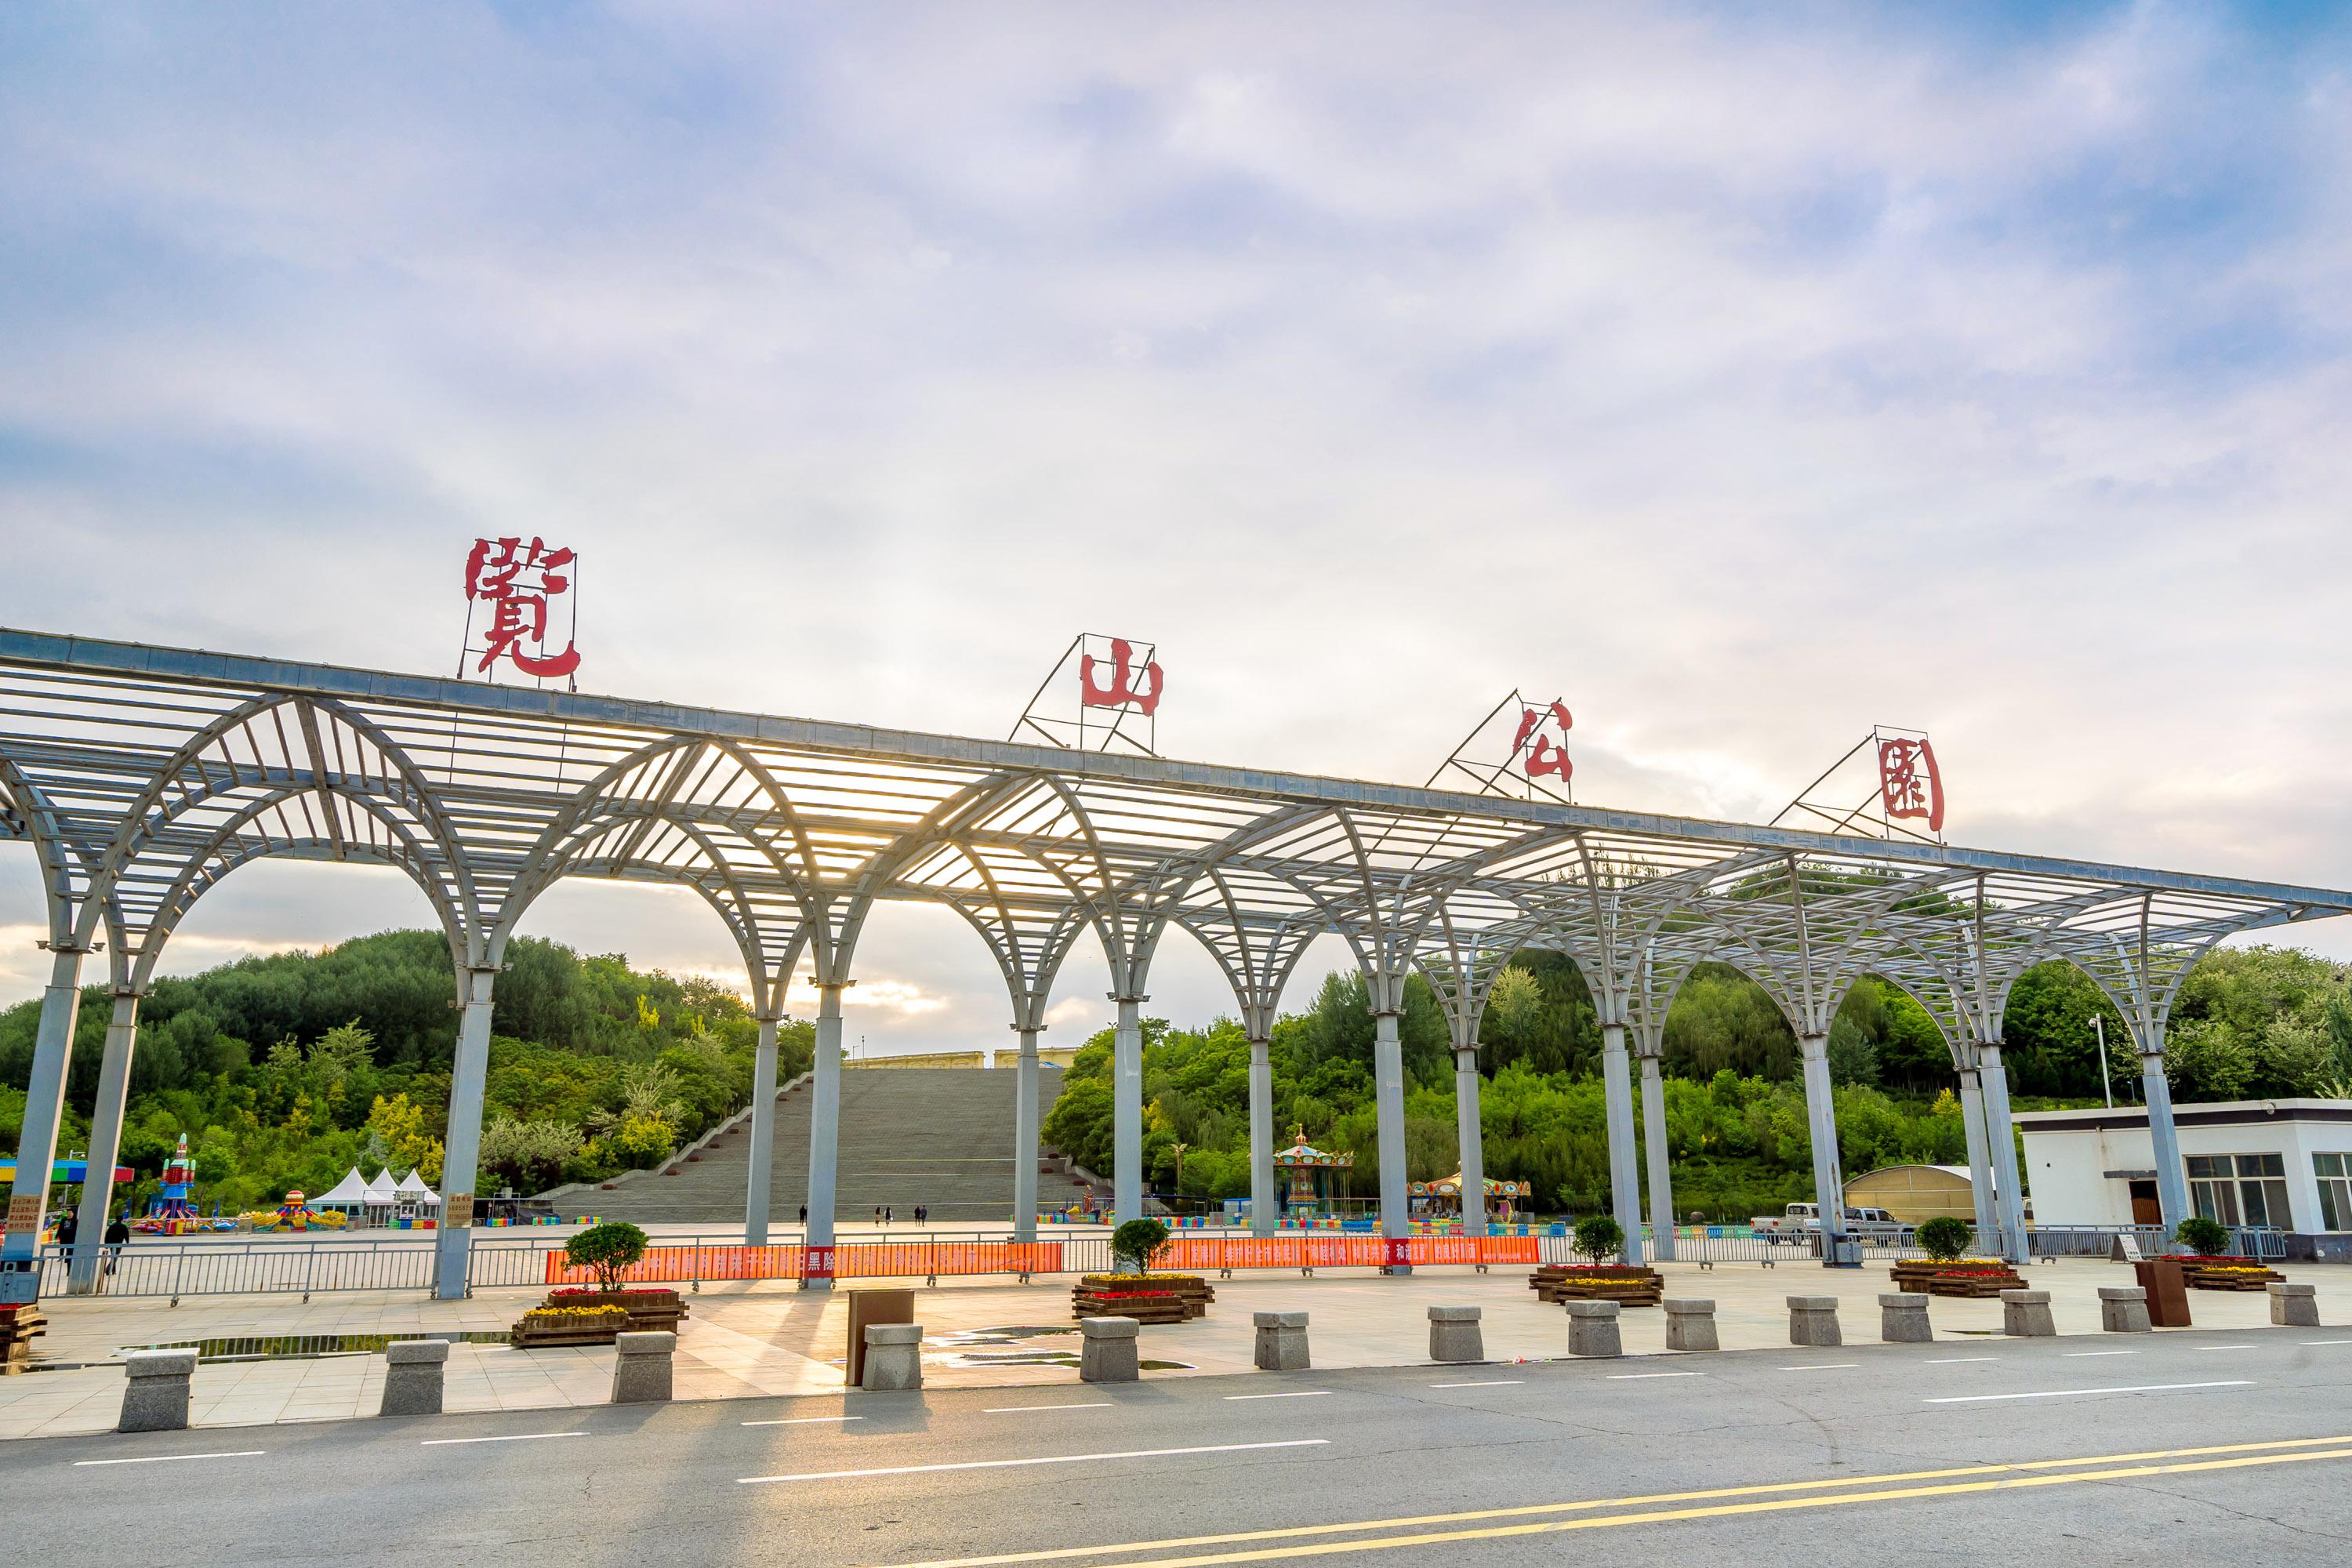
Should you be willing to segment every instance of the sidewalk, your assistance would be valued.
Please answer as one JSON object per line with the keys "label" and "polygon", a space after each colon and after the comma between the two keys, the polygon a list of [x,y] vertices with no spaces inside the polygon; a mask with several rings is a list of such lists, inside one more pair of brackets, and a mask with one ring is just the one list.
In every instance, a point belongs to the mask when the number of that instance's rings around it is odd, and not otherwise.
{"label": "sidewalk", "polygon": [[[100,1363],[0,1379],[0,1438],[110,1431],[119,1414],[124,1379],[119,1358],[125,1348],[238,1336],[503,1331],[541,1292],[517,1289],[446,1303],[412,1291],[294,1296],[190,1298],[175,1310],[161,1300],[53,1299],[43,1361]],[[1219,1280],[1210,1317],[1191,1324],[1145,1328],[1141,1352],[1159,1376],[1247,1372],[1253,1365],[1253,1310],[1307,1310],[1315,1365],[1333,1368],[1413,1364],[1427,1361],[1426,1307],[1439,1303],[1481,1306],[1486,1353],[1497,1363],[1565,1356],[1566,1314],[1537,1301],[1517,1268],[1478,1276],[1465,1268],[1429,1269],[1402,1279],[1353,1271],[1315,1277],[1265,1273]],[[711,1286],[689,1295],[676,1362],[676,1397],[701,1399],[837,1393],[842,1387],[848,1292],[813,1293],[766,1284]],[[948,1387],[1075,1384],[1077,1344],[1066,1278],[1024,1285],[961,1281],[916,1291],[929,1384]],[[381,1392],[384,1360],[379,1353],[202,1363],[194,1377],[193,1421],[199,1426],[239,1426],[374,1415]],[[1664,1264],[1669,1296],[1713,1298],[1725,1350],[1787,1346],[1786,1295],[1837,1295],[1849,1344],[1878,1342],[1877,1294],[1891,1289],[1884,1269],[1830,1270],[1793,1262],[1780,1266]],[[604,1348],[515,1351],[502,1344],[453,1344],[446,1376],[449,1410],[560,1408],[606,1402],[614,1352]],[[2070,1259],[2025,1270],[2034,1289],[2049,1289],[2061,1335],[2098,1335],[2097,1286],[2131,1283],[2126,1266]],[[1938,1340],[1979,1342],[2000,1334],[2000,1302],[1936,1300],[1929,1310]],[[2197,1327],[2268,1331],[2265,1294],[2191,1291]],[[2324,1319],[2352,1323],[2352,1269],[2304,1264],[2282,1271],[2317,1287]],[[1628,1309],[1621,1322],[1628,1355],[1664,1355],[1663,1312]]]}

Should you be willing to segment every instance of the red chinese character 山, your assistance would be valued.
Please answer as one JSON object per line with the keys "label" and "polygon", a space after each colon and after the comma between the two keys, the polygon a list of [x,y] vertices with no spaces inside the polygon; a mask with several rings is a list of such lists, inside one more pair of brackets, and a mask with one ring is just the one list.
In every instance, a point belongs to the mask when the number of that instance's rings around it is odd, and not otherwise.
{"label": "red chinese character \u5c71", "polygon": [[1926,739],[1898,739],[1880,742],[1879,759],[1883,808],[1889,818],[1926,819],[1930,833],[1940,833],[1945,805],[1939,773],[1931,746]]}
{"label": "red chinese character \u5c71", "polygon": [[[1572,776],[1572,763],[1565,750],[1565,735],[1572,726],[1572,718],[1562,703],[1554,700],[1547,710],[1525,709],[1513,742],[1513,756],[1525,755],[1525,771],[1530,778],[1554,774],[1566,781]],[[1555,742],[1542,731],[1547,716],[1557,722],[1560,739]]]}
{"label": "red chinese character \u5c71", "polygon": [[1147,659],[1139,670],[1132,668],[1133,647],[1126,639],[1112,638],[1111,680],[1107,687],[1097,682],[1097,661],[1089,654],[1081,657],[1082,705],[1104,709],[1134,706],[1146,718],[1153,716],[1159,704],[1164,683],[1163,671],[1155,659]]}
{"label": "red chinese character \u5c71", "polygon": [[581,658],[570,639],[560,652],[547,652],[550,601],[571,590],[572,579],[560,572],[575,561],[574,552],[566,548],[549,549],[540,538],[507,537],[496,540],[478,540],[468,556],[466,575],[467,597],[490,605],[491,616],[478,669],[487,673],[500,657],[507,657],[525,674],[541,678],[566,677],[577,669]]}

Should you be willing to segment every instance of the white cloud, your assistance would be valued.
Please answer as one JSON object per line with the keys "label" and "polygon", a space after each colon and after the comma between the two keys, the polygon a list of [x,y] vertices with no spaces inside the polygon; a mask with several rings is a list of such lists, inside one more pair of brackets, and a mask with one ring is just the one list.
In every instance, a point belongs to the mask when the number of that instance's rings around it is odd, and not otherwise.
{"label": "white cloud", "polygon": [[[2288,879],[2352,884],[2352,841],[2326,804],[2352,762],[2337,629],[2352,618],[2352,100],[2345,26],[2145,4],[1971,29],[1953,16],[1488,5],[1139,9],[789,14],[718,5],[564,14],[523,26],[493,9],[268,16],[167,9],[0,21],[0,282],[16,302],[0,388],[0,622],[427,670],[454,657],[457,562],[475,531],[539,531],[580,546],[589,687],[980,734],[999,733],[1073,630],[1154,637],[1171,677],[1160,735],[1174,753],[1417,782],[1505,689],[1563,690],[1577,713],[1581,799],[1760,819],[1874,721],[1934,731],[1961,841]],[[947,1046],[994,1036],[1008,1014],[992,965],[954,919],[892,911],[860,953],[859,1027]],[[422,917],[412,891],[307,880],[241,872],[190,923],[206,941],[306,944]],[[684,973],[731,973],[734,954],[707,910],[603,891],[551,897],[531,929]],[[1190,1018],[1229,1005],[1206,959],[1171,943],[1153,1009]],[[1073,961],[1055,1024],[1107,1023],[1104,984]],[[37,984],[19,952],[0,959],[0,989]]]}

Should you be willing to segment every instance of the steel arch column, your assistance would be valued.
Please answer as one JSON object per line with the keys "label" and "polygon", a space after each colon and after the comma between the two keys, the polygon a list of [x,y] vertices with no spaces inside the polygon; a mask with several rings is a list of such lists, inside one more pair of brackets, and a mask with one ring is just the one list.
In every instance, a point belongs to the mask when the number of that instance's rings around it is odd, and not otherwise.
{"label": "steel arch column", "polygon": [[2159,1020],[2146,1024],[2140,1039],[2143,1092],[2148,1116],[2162,1223],[2168,1236],[2191,1214],[2186,1185],[2184,1159],[2181,1153],[2164,1058],[2164,1024]]}
{"label": "steel arch column", "polygon": [[835,1244],[835,1228],[843,1034],[842,991],[855,982],[842,978],[828,969],[815,978],[820,999],[814,1031],[807,1190],[808,1217],[803,1238],[810,1258],[800,1285],[803,1290],[830,1290],[834,1285],[832,1253]]}
{"label": "steel arch column", "polygon": [[1842,1165],[1835,1120],[1832,1080],[1826,1057],[1826,1034],[1804,1034],[1799,1037],[1817,1207],[1817,1217],[1825,1267],[1836,1267],[1835,1244],[1844,1236]]}
{"label": "steel arch column", "polygon": [[1606,1020],[1602,1025],[1603,1043],[1602,1060],[1604,1099],[1612,1213],[1624,1236],[1621,1255],[1625,1263],[1638,1265],[1644,1262],[1639,1167],[1625,1024]]}
{"label": "steel arch column", "polygon": [[110,1213],[113,1178],[119,1157],[121,1128],[127,1102],[128,1078],[135,1044],[140,993],[125,987],[116,989],[92,1112],[85,1183],[77,1215],[77,1247],[69,1267],[68,1293],[79,1295],[94,1293],[100,1281],[101,1239]]}
{"label": "steel arch column", "polygon": [[1979,1247],[1990,1245],[1999,1234],[1998,1208],[1994,1194],[1994,1179],[1979,1068],[1972,1065],[1961,1068],[1958,1095],[1961,1105],[1972,1193],[1973,1216]]}
{"label": "steel arch column", "polygon": [[772,1179],[772,1150],[778,1089],[778,1037],[780,1017],[769,1009],[759,1017],[751,1093],[744,1241],[751,1247],[766,1246],[769,1240]]}
{"label": "steel arch column", "polygon": [[1636,1036],[1636,1053],[1639,1058],[1643,1152],[1646,1162],[1651,1250],[1654,1261],[1671,1261],[1676,1257],[1675,1220],[1672,1191],[1666,1116],[1662,1075],[1662,1042],[1651,1029],[1642,1029]]}
{"label": "steel arch column", "polygon": [[441,1300],[461,1300],[468,1294],[468,1270],[478,1159],[483,1117],[494,984],[501,965],[495,961],[462,970],[459,976],[463,1005],[452,1072],[448,1116],[444,1142],[441,1218],[436,1233],[435,1294]]}
{"label": "steel arch column", "polygon": [[[79,981],[83,948],[68,942],[44,944],[52,950],[51,975],[42,999],[5,1237],[0,1238],[0,1259],[14,1272],[33,1270],[43,1227],[80,997]],[[0,1283],[0,1300],[18,1300]],[[21,1300],[33,1300],[35,1293],[26,1291]]]}
{"label": "steel arch column", "polygon": [[1142,1165],[1142,1042],[1140,1006],[1149,996],[1114,992],[1108,995],[1117,1007],[1113,1051],[1114,1139],[1114,1223],[1122,1224],[1144,1216],[1146,1203]]}
{"label": "steel arch column", "polygon": [[1038,1027],[1014,1026],[1019,1039],[1016,1063],[1013,1206],[1013,1239],[1017,1244],[1035,1241],[1038,1215],[1038,1181],[1040,1152],[1038,1101]]}
{"label": "steel arch column", "polygon": [[2017,1264],[2030,1260],[2022,1203],[2021,1179],[2011,1112],[2007,1072],[2001,1059],[2002,1041],[1984,1039],[1978,1044],[1979,1077],[1989,1155],[1993,1173],[1996,1221],[2005,1258]]}

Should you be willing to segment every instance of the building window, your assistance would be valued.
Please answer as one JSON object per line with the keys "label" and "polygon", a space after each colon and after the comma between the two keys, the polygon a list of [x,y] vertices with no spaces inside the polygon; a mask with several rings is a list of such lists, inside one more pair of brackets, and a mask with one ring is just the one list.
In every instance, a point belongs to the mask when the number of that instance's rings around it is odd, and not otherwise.
{"label": "building window", "polygon": [[2313,1159],[2319,1193],[2322,1228],[2328,1231],[2352,1230],[2352,1155],[2336,1152],[2314,1153]]}
{"label": "building window", "polygon": [[2292,1228],[2281,1153],[2191,1156],[2186,1160],[2192,1206],[2197,1215],[2233,1226],[2242,1226]]}

